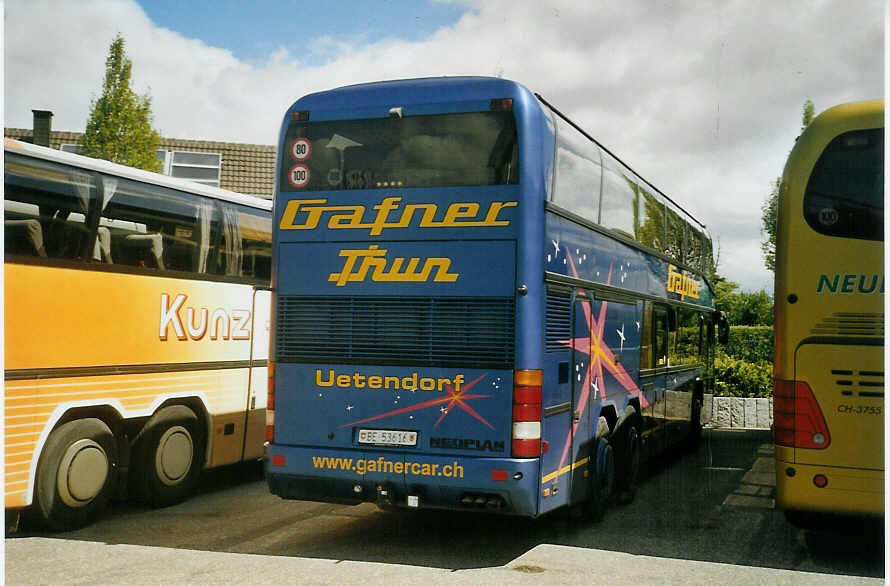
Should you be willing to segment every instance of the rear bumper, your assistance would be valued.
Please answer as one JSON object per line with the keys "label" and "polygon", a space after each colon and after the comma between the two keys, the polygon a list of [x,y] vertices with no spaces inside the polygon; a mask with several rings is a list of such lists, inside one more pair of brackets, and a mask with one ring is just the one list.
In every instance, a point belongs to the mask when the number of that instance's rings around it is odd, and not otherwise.
{"label": "rear bumper", "polygon": [[540,472],[538,460],[412,454],[364,450],[330,450],[269,444],[267,451],[266,477],[271,492],[283,498],[352,504],[371,502],[390,506],[427,508],[480,510],[525,516],[537,516]]}
{"label": "rear bumper", "polygon": [[[884,473],[880,470],[861,470],[837,467],[804,465],[783,461],[777,458],[776,463],[777,506],[788,512],[825,513],[833,513],[845,515],[880,516],[884,514]],[[827,485],[822,488],[817,487],[814,482],[815,475],[824,475],[827,479]]]}

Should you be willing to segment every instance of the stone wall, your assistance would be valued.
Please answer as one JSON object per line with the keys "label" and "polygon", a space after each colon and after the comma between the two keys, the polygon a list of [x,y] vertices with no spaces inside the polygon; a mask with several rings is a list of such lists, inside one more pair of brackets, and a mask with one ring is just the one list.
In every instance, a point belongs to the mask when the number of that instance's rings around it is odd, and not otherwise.
{"label": "stone wall", "polygon": [[702,423],[707,426],[715,428],[760,429],[769,429],[773,421],[773,413],[772,398],[753,398],[715,397],[711,395],[705,395],[702,413]]}

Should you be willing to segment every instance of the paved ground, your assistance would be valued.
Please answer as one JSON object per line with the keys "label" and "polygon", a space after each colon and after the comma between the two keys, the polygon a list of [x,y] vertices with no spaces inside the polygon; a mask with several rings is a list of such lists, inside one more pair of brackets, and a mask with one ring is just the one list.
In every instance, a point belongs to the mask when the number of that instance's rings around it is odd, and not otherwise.
{"label": "paved ground", "polygon": [[579,522],[565,515],[551,515],[535,521],[486,515],[382,512],[372,505],[353,507],[278,499],[269,493],[258,466],[241,466],[205,472],[198,495],[183,504],[155,511],[118,503],[96,525],[57,536],[26,525],[21,533],[6,540],[6,577],[9,584],[98,583],[354,583],[466,583],[484,580],[500,583],[614,583],[617,575],[623,583],[869,583],[856,576],[884,577],[883,532],[880,527],[862,527],[847,535],[814,535],[792,528],[774,507],[774,475],[768,433],[708,430],[698,451],[649,470],[641,483],[635,503],[609,510],[601,523]]}
{"label": "paved ground", "polygon": [[12,585],[63,584],[289,584],[552,584],[676,584],[699,585],[727,584],[823,585],[884,584],[881,579],[830,575],[633,555],[623,553],[552,545],[540,545],[505,565],[489,568],[454,570],[405,565],[246,554],[237,554],[39,538],[25,538],[7,542],[6,583]]}

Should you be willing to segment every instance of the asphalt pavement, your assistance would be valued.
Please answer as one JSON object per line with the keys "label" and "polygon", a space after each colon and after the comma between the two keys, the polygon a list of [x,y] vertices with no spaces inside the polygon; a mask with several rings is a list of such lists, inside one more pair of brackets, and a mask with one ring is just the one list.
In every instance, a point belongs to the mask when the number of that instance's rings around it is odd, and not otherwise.
{"label": "asphalt pavement", "polygon": [[[463,517],[445,518],[380,513],[373,507],[347,507],[280,500],[269,495],[260,473],[247,474],[244,483],[223,480],[243,468],[207,475],[205,489],[182,505],[154,511],[124,505],[91,527],[58,536],[29,529],[4,540],[4,582],[11,585],[54,584],[398,584],[610,584],[881,584],[884,580],[845,574],[881,575],[885,563],[879,553],[864,561],[868,544],[884,534],[817,541],[815,554],[796,541],[801,538],[775,510],[771,443],[762,433],[707,430],[702,448],[651,474],[641,485],[634,505],[613,509],[595,530],[556,519],[530,526],[513,519]],[[657,506],[667,498],[671,507]]]}

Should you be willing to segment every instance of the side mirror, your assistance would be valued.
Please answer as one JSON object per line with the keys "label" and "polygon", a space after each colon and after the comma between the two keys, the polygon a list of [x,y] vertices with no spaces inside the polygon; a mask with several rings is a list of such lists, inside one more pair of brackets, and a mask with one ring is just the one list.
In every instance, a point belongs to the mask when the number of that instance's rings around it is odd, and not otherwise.
{"label": "side mirror", "polygon": [[728,318],[725,312],[721,311],[717,314],[718,336],[718,342],[721,344],[727,344],[729,337],[729,325]]}

